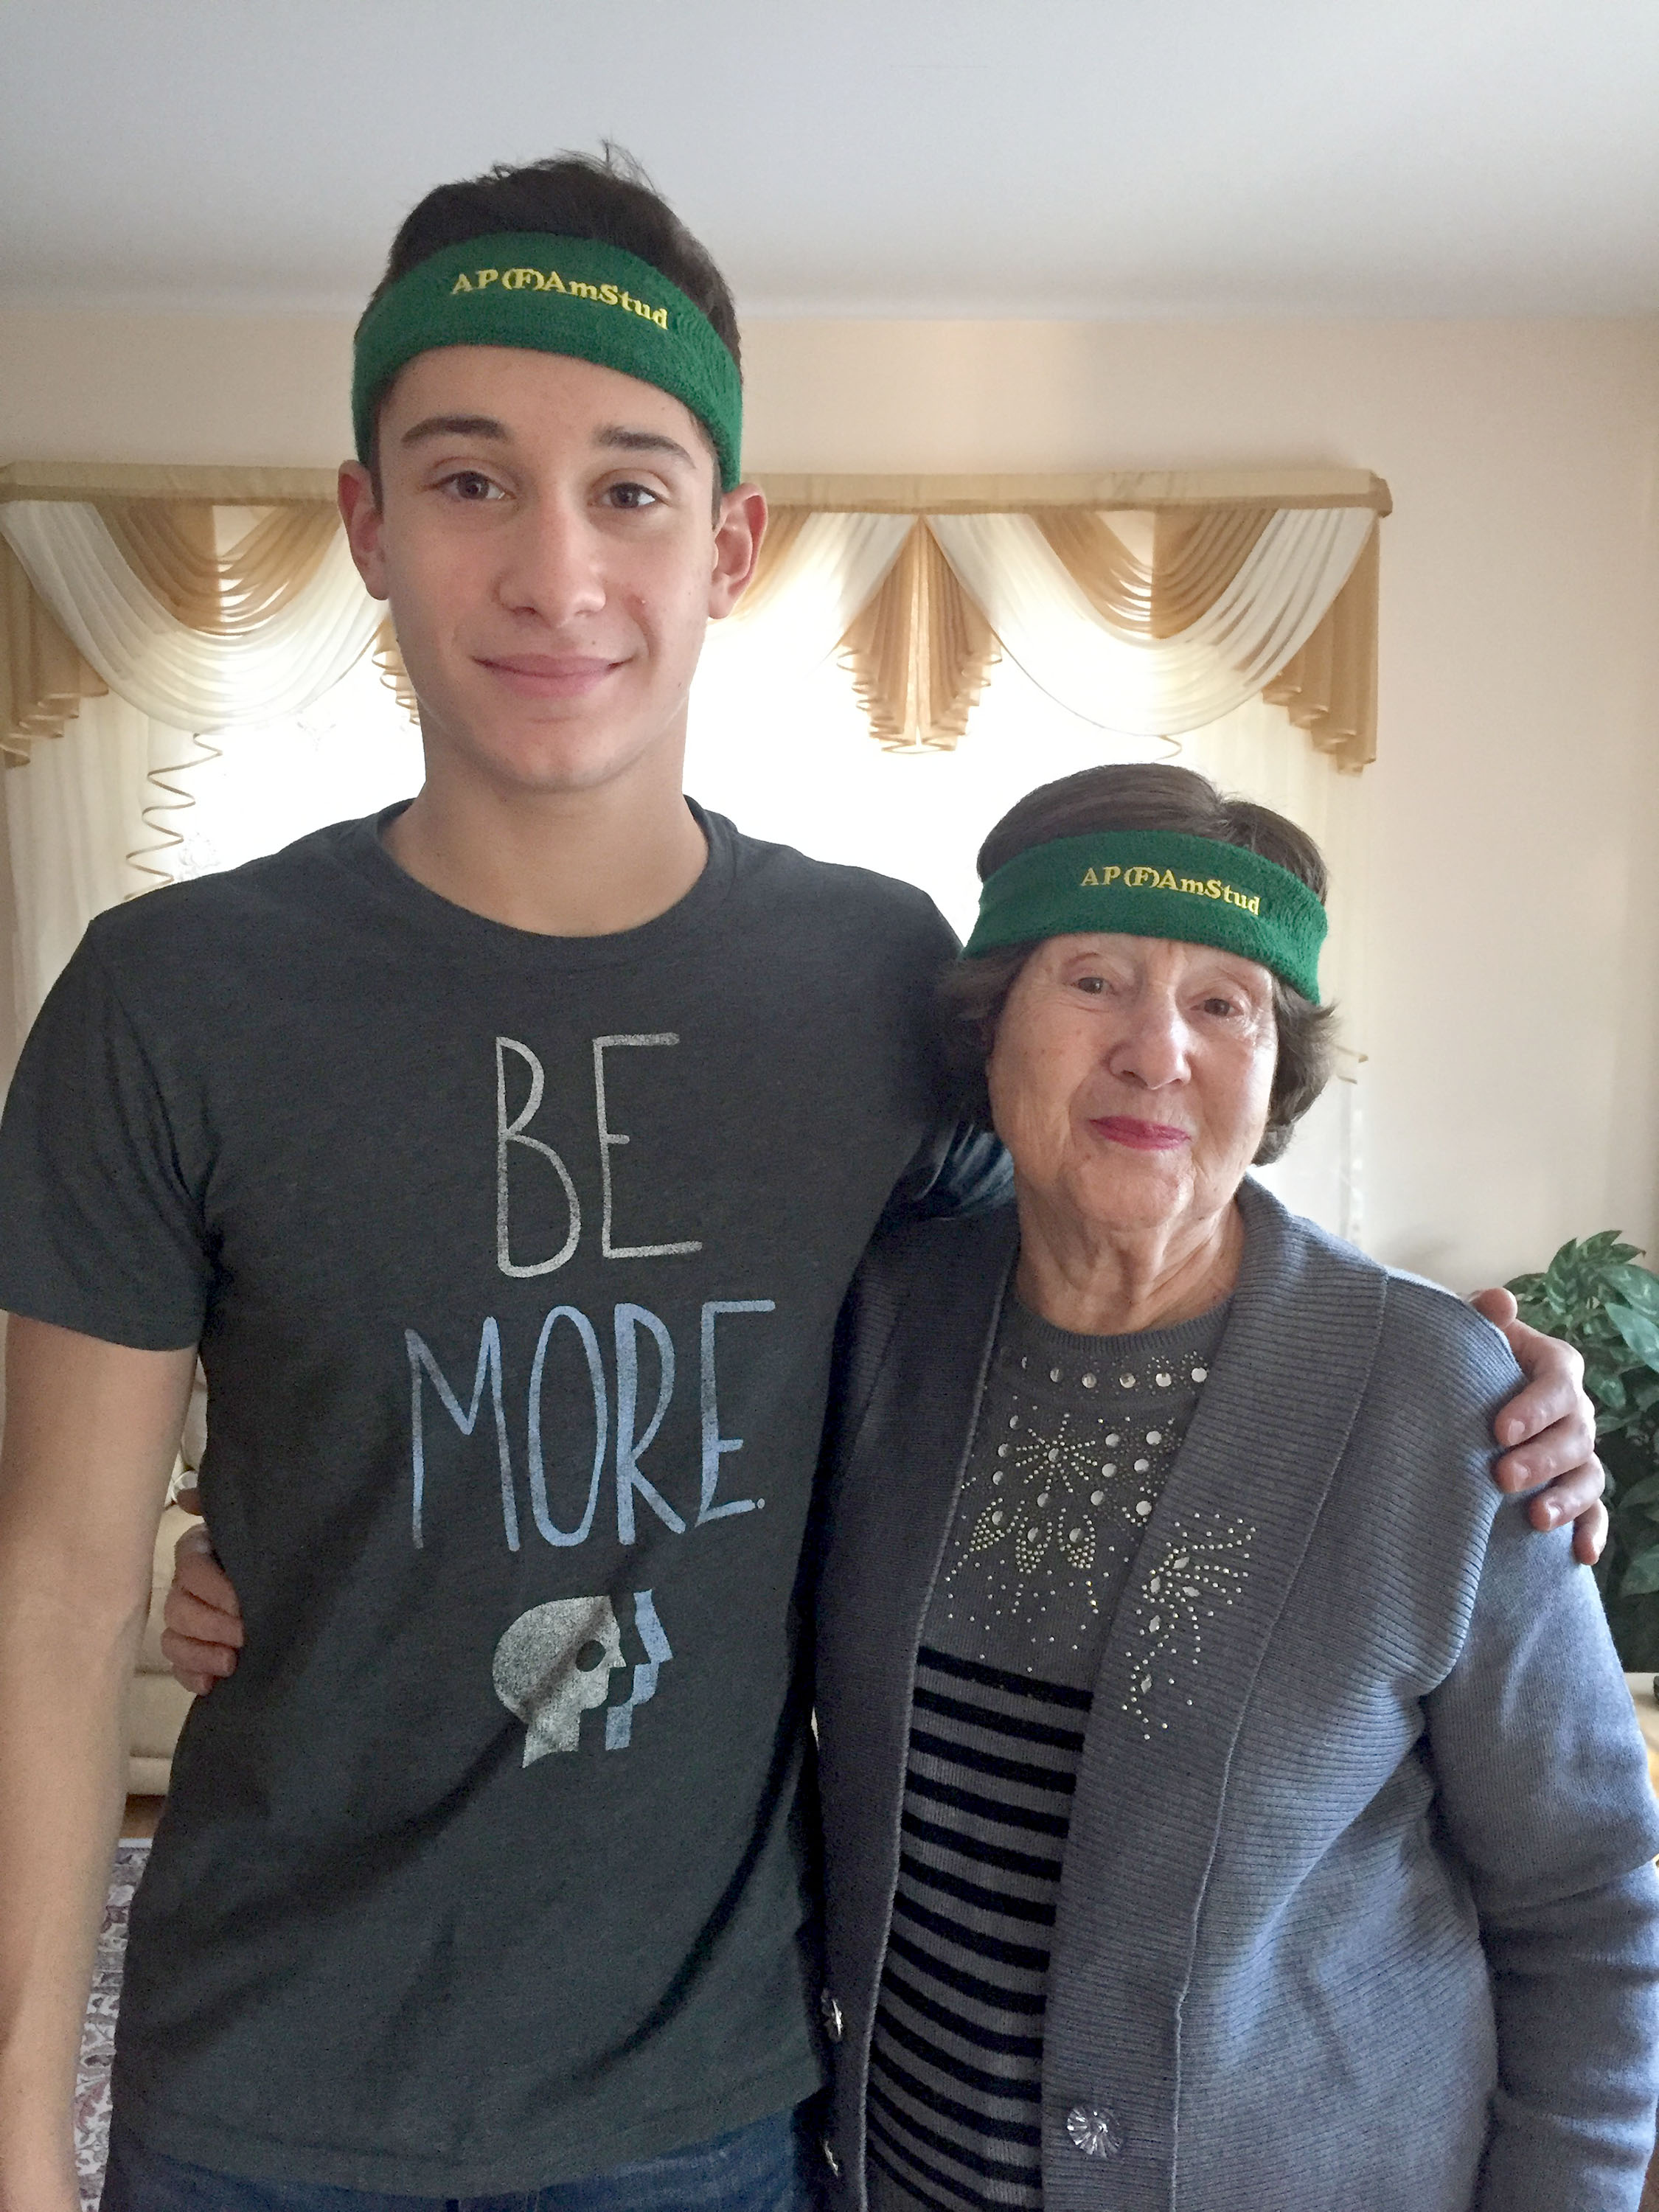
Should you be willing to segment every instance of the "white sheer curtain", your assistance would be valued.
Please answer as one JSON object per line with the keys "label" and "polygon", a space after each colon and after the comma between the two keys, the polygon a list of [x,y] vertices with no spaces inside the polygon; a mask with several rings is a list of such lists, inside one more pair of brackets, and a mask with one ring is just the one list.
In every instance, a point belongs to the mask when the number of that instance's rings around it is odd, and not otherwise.
{"label": "white sheer curtain", "polygon": [[[146,872],[150,854],[169,847],[165,817],[181,805],[180,785],[168,772],[210,757],[212,747],[160,723],[112,694],[85,701],[61,738],[37,745],[27,765],[5,770],[5,811],[16,921],[14,956],[15,1006],[24,1030],[94,915],[169,875]],[[157,774],[173,789],[150,781]]]}
{"label": "white sheer curtain", "polygon": [[11,875],[13,1012],[19,1030],[25,1029],[90,919],[105,908],[178,876],[184,833],[178,825],[195,809],[198,772],[219,758],[224,733],[262,730],[302,715],[364,659],[384,615],[357,577],[343,532],[337,529],[313,571],[257,619],[216,631],[185,623],[137,573],[96,505],[73,500],[22,500],[0,505],[0,531],[51,615],[110,690],[107,696],[82,698],[58,736],[39,738],[26,765],[6,770],[5,816]]}
{"label": "white sheer curtain", "polygon": [[1321,961],[1322,997],[1336,1006],[1337,1072],[1326,1093],[1299,1125],[1284,1160],[1261,1175],[1289,1206],[1357,1244],[1364,1239],[1364,1045],[1366,1016],[1364,935],[1369,781],[1357,775],[1338,773],[1302,732],[1289,725],[1285,709],[1255,697],[1221,720],[1181,738],[1179,758],[1227,790],[1269,806],[1297,823],[1318,844],[1329,871],[1329,933]]}
{"label": "white sheer curtain", "polygon": [[842,636],[885,579],[914,525],[914,517],[904,514],[815,513],[805,517],[793,539],[775,589],[762,582],[742,600],[732,617],[710,627],[708,649],[718,660],[735,653],[745,659],[765,659],[775,670],[811,668],[834,653]]}
{"label": "white sheer curtain", "polygon": [[744,654],[735,635],[706,655],[693,692],[686,785],[698,800],[733,818],[748,834],[793,845],[820,859],[862,866],[915,883],[933,896],[961,936],[970,928],[979,892],[974,854],[994,822],[1031,787],[1105,761],[1174,760],[1288,816],[1316,838],[1331,869],[1331,931],[1322,965],[1324,996],[1338,1003],[1338,1078],[1300,1127],[1284,1160],[1264,1176],[1291,1206],[1358,1243],[1363,1236],[1364,917],[1366,779],[1339,774],[1279,708],[1253,698],[1217,721],[1175,740],[1106,732],[1066,711],[1009,661],[996,670],[961,742],[952,751],[884,752],[872,744],[847,674],[828,654],[781,678],[770,663]]}
{"label": "white sheer curtain", "polygon": [[62,737],[36,744],[28,764],[7,769],[2,781],[15,927],[11,956],[18,1042],[94,915],[156,885],[244,864],[333,821],[366,815],[417,791],[423,774],[419,736],[366,655],[304,713],[202,738],[168,728],[113,696],[84,701]]}
{"label": "white sheer curtain", "polygon": [[1376,522],[1367,508],[1284,509],[1274,514],[1233,579],[1204,612],[1172,637],[1153,638],[1115,625],[1089,601],[1030,515],[1017,513],[929,516],[929,526],[964,588],[983,611],[1005,650],[1044,691],[1082,717],[1115,731],[1135,735],[1179,734],[1213,724],[1255,696],[1309,639],[1349,576]]}
{"label": "white sheer curtain", "polygon": [[250,634],[220,635],[191,628],[179,621],[134,572],[95,507],[76,501],[21,501],[0,506],[0,527],[38,592],[82,653],[113,691],[148,716],[174,729],[222,730],[299,713],[331,687],[372,644],[385,611],[368,596],[357,574],[343,531],[337,532],[313,578],[277,612]]}

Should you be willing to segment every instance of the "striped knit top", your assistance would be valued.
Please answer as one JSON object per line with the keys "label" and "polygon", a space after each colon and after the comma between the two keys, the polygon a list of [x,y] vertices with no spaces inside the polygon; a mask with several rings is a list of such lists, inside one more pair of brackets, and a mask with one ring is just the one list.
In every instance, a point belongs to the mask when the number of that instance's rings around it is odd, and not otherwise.
{"label": "striped knit top", "polygon": [[1141,1536],[1200,1397],[1225,1322],[1224,1304],[1175,1329],[1100,1339],[1052,1328],[1011,1299],[998,1337],[963,1488],[923,1633],[913,1694],[899,1869],[872,2050],[867,2122],[872,2212],[978,2212],[978,2208],[1041,2207],[1041,2063],[1048,1956],[1071,1804],[1097,1666]]}

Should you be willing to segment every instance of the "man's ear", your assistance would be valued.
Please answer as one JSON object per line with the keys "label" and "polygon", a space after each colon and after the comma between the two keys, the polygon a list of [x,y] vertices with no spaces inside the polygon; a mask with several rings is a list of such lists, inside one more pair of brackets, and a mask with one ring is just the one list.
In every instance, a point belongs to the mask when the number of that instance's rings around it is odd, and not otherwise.
{"label": "man's ear", "polygon": [[340,465],[337,483],[337,502],[354,561],[370,597],[383,601],[388,599],[385,558],[381,543],[382,520],[368,470],[355,459]]}
{"label": "man's ear", "polygon": [[714,558],[708,605],[710,617],[719,619],[729,614],[752,579],[768,520],[766,497],[756,484],[742,484],[723,495],[714,526]]}

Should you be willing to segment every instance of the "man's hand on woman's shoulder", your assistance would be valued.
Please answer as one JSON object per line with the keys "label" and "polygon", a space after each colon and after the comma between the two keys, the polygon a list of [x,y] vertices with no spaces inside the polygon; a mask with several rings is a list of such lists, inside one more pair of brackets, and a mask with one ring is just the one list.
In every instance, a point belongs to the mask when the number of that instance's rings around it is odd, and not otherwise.
{"label": "man's hand on woman's shoulder", "polygon": [[1583,1387],[1583,1361],[1571,1346],[1533,1329],[1517,1318],[1516,1301],[1508,1291],[1496,1287],[1478,1292],[1470,1303],[1502,1332],[1527,1380],[1525,1389],[1500,1409],[1494,1423],[1495,1439],[1505,1449],[1495,1468],[1495,1480],[1505,1492],[1516,1492],[1544,1486],[1527,1506],[1533,1527],[1546,1531],[1574,1521],[1574,1554],[1586,1565],[1597,1562],[1606,1540],[1609,1521],[1601,1498],[1606,1480],[1595,1451],[1595,1408]]}

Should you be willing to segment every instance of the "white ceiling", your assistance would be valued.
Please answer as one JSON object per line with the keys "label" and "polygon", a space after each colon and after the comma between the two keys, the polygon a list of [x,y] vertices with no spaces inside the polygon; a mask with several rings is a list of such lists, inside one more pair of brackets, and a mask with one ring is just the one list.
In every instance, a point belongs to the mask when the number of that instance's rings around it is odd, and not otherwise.
{"label": "white ceiling", "polygon": [[630,147],[716,254],[749,313],[1076,317],[1617,314],[1659,313],[1659,0],[0,0],[0,303],[349,310],[361,305],[399,216],[434,182],[612,136]]}

